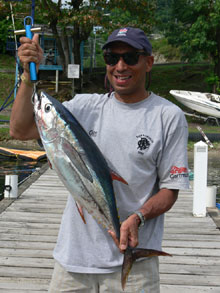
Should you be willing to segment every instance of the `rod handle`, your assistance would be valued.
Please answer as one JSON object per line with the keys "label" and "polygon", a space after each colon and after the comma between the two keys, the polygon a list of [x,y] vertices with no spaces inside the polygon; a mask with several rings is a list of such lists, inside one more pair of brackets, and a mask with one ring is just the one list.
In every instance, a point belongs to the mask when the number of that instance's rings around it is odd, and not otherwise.
{"label": "rod handle", "polygon": [[[31,31],[32,23],[33,25],[33,20],[32,18],[28,16],[29,17],[25,17],[24,22],[25,27],[26,35],[27,38],[32,39],[33,35]],[[31,82],[35,82],[37,81],[37,77],[36,64],[34,62],[30,62],[29,65],[30,72],[30,76]],[[31,24],[26,24],[26,21],[28,18],[31,19]]]}

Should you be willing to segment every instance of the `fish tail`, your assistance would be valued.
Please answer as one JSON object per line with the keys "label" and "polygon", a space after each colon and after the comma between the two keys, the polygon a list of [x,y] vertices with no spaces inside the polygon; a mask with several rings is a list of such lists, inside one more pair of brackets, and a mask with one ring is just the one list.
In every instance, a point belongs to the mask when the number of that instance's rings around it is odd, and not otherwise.
{"label": "fish tail", "polygon": [[121,277],[121,281],[122,289],[124,290],[128,276],[132,267],[132,266],[136,259],[142,258],[145,257],[160,256],[158,255],[167,256],[172,256],[172,255],[162,251],[154,250],[150,249],[134,248],[128,247],[125,252],[124,254],[124,258],[122,268]]}

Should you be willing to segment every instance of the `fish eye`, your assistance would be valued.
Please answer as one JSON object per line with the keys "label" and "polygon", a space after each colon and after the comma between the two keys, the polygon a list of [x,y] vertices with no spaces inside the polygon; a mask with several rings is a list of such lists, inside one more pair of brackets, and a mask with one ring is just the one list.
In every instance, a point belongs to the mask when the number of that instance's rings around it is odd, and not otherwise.
{"label": "fish eye", "polygon": [[51,103],[50,105],[49,103],[45,105],[45,109],[44,107],[46,113],[50,112],[51,108],[52,108]]}

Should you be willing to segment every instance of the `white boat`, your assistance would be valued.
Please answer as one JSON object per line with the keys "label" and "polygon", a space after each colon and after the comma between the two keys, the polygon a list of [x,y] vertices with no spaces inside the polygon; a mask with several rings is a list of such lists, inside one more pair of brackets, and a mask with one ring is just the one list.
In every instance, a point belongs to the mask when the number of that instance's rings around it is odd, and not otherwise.
{"label": "white boat", "polygon": [[195,92],[191,91],[177,90],[171,90],[170,93],[173,96],[181,103],[191,110],[198,112],[211,117],[220,118],[220,95],[208,93]]}

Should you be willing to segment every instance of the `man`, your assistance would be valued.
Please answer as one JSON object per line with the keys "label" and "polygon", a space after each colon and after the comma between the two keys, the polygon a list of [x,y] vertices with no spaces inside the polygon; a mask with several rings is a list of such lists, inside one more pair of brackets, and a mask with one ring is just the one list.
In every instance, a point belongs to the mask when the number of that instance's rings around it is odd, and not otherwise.
{"label": "man", "polygon": [[[123,292],[120,283],[120,271],[124,252],[127,246],[161,250],[163,231],[164,213],[170,209],[176,201],[179,189],[188,188],[187,159],[187,123],[181,110],[170,102],[146,90],[146,76],[151,70],[154,61],[151,44],[142,30],[128,27],[114,31],[109,37],[103,48],[106,65],[107,77],[114,91],[108,94],[87,94],[77,95],[70,101],[63,103],[68,108],[80,122],[97,144],[110,164],[112,169],[117,171],[128,183],[128,185],[113,182],[121,222],[120,239],[111,231],[106,232],[92,217],[85,212],[86,226],[82,221],[78,213],[73,198],[69,197],[62,221],[54,256],[56,262],[49,292]],[[24,66],[24,76],[13,107],[11,118],[11,135],[19,139],[31,139],[39,137],[33,117],[33,107],[30,99],[32,91],[29,81],[28,62],[33,61],[39,65],[42,54],[36,35],[32,41],[25,38],[20,39],[22,44],[19,50],[19,57]],[[157,256],[143,259],[134,264],[128,278],[127,284],[124,292],[142,292],[159,293],[159,269]],[[171,170],[174,165],[184,171],[176,176],[171,176]]]}

